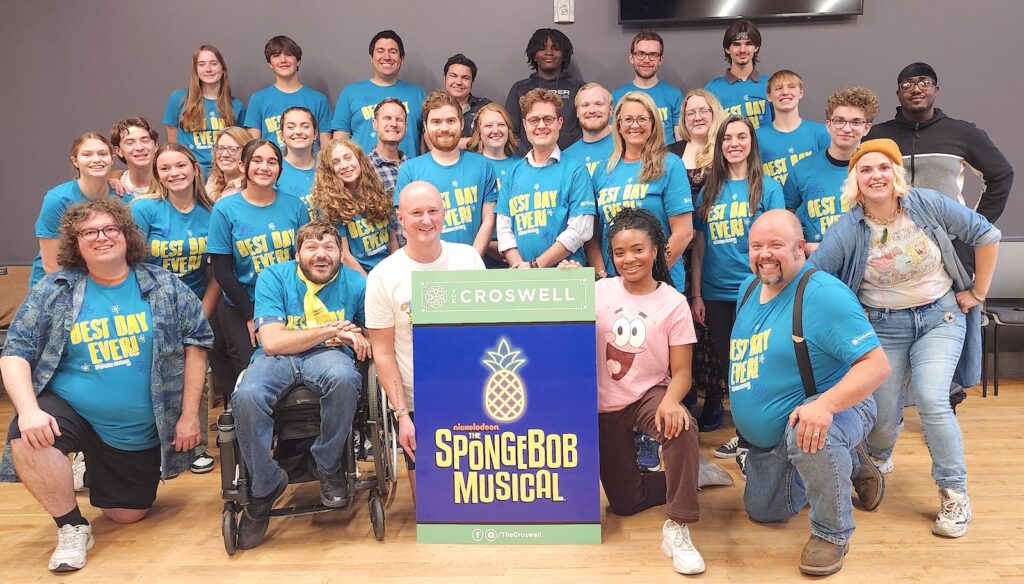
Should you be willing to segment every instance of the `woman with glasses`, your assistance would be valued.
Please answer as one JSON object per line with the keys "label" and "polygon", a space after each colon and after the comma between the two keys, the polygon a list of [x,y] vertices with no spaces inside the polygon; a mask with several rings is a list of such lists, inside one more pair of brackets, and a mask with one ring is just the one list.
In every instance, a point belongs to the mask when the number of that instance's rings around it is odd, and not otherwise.
{"label": "woman with glasses", "polygon": [[[736,300],[742,281],[750,275],[747,240],[749,227],[765,210],[785,208],[783,193],[779,183],[763,174],[754,128],[750,121],[739,116],[731,116],[723,121],[716,135],[713,159],[703,188],[699,195],[693,228],[700,232],[694,239],[691,301],[695,320],[708,328],[723,378],[729,363],[729,342],[735,315]],[[701,430],[710,431],[721,426],[723,415],[721,387],[712,385],[707,388],[703,409],[698,420]]]}
{"label": "woman with glasses", "polygon": [[243,147],[253,139],[245,129],[237,126],[229,126],[218,132],[215,137],[214,158],[214,164],[205,184],[205,189],[211,201],[215,202],[221,198],[235,193],[242,189],[243,177],[241,165],[241,152]]}
{"label": "woman with glasses", "polygon": [[219,50],[211,45],[203,45],[194,50],[188,88],[175,90],[169,98],[165,110],[163,121],[167,129],[168,142],[182,144],[188,148],[201,166],[203,175],[208,175],[213,167],[212,151],[215,144],[215,134],[218,130],[233,125],[244,118],[244,107],[242,101],[232,95],[227,66]]}

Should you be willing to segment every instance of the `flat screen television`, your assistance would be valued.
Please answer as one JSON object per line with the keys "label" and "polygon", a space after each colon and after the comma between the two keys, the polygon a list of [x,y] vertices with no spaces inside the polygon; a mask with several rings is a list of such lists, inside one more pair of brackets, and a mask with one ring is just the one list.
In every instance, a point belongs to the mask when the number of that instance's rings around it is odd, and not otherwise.
{"label": "flat screen television", "polygon": [[732,20],[740,18],[759,19],[776,19],[850,16],[863,14],[863,0],[619,0],[619,24],[654,24],[693,23]]}

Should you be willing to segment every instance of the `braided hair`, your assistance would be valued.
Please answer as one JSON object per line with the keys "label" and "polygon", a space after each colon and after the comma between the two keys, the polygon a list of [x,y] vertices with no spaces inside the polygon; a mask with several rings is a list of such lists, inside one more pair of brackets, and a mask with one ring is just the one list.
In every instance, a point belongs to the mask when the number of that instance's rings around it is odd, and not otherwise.
{"label": "braided hair", "polygon": [[666,256],[667,244],[667,237],[658,219],[648,210],[641,208],[623,208],[609,224],[607,235],[609,257],[614,257],[611,242],[615,235],[622,231],[629,229],[634,229],[645,232],[649,237],[656,250],[652,274],[655,280],[666,283],[670,286],[675,286],[668,269]]}

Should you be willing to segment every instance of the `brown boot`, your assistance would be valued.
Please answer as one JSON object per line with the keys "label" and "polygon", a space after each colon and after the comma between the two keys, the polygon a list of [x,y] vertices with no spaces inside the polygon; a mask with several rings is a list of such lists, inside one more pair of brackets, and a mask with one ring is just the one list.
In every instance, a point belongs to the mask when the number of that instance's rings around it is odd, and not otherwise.
{"label": "brown boot", "polygon": [[812,535],[803,550],[798,570],[805,574],[817,576],[826,576],[837,572],[842,568],[843,558],[849,549],[849,544],[841,546],[837,545],[813,535]]}
{"label": "brown boot", "polygon": [[884,477],[878,468],[872,463],[865,450],[863,444],[857,446],[857,451],[860,456],[860,463],[857,475],[853,479],[852,483],[863,508],[868,511],[876,509],[880,504],[884,496],[885,486]]}

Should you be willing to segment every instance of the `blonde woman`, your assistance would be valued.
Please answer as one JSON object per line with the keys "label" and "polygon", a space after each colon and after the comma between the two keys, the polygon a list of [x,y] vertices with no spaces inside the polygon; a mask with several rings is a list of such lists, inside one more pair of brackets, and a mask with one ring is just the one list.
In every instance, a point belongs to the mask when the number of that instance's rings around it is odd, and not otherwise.
{"label": "blonde woman", "polygon": [[239,192],[243,185],[244,176],[241,165],[241,152],[244,146],[253,139],[245,129],[237,126],[229,126],[218,132],[215,137],[214,144],[214,163],[205,185],[206,192],[211,201],[215,202],[223,197]]}
{"label": "blonde woman", "polygon": [[680,121],[675,129],[680,139],[668,147],[669,151],[682,158],[691,186],[691,193],[695,197],[704,184],[713,159],[717,132],[720,125],[725,118],[725,114],[717,98],[705,89],[696,89],[688,92],[684,97]]}

